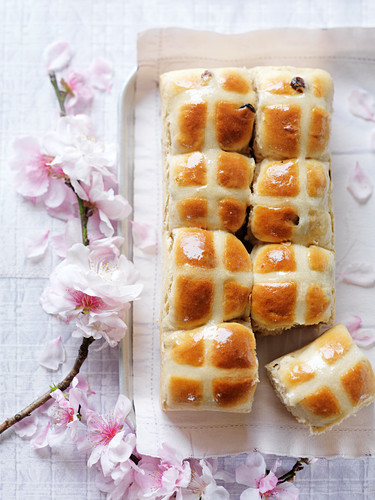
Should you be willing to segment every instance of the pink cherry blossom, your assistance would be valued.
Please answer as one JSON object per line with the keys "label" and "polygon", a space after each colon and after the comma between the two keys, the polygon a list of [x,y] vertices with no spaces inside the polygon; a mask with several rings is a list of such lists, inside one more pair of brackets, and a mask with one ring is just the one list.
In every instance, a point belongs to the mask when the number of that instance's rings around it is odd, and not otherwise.
{"label": "pink cherry blossom", "polygon": [[155,253],[157,246],[157,239],[156,230],[155,226],[146,223],[142,223],[135,221],[130,221],[132,228],[132,233],[134,245],[142,250],[146,253]]}
{"label": "pink cherry blossom", "polygon": [[94,97],[93,89],[86,83],[85,73],[80,70],[71,69],[67,74],[62,81],[62,85],[67,94],[65,102],[65,109],[68,115],[74,115],[86,112],[91,107]]}
{"label": "pink cherry blossom", "polygon": [[[116,347],[118,343],[122,340],[127,332],[128,328],[125,322],[125,316],[124,312],[119,312],[115,316],[112,311],[106,313],[103,311],[97,314],[91,310],[91,314],[81,315],[76,322],[76,330],[73,331],[72,336],[77,338],[86,337],[92,337],[97,340],[102,338],[111,347]],[[124,310],[128,309],[129,305],[124,306]]]}
{"label": "pink cherry blossom", "polygon": [[88,434],[77,442],[80,450],[92,450],[88,462],[88,466],[91,467],[97,463],[100,467],[105,477],[113,472],[117,465],[123,462],[127,462],[135,449],[136,438],[129,420],[128,416],[131,409],[131,402],[123,395],[119,395],[114,411],[112,415],[104,417],[92,410],[88,410],[86,414]]}
{"label": "pink cherry blossom", "polygon": [[138,498],[160,499],[167,500],[176,492],[176,500],[182,499],[182,489],[187,487],[190,483],[191,479],[191,471],[189,462],[187,460],[183,461],[176,457],[175,451],[167,445],[165,443],[159,451],[161,458],[146,456],[142,456],[138,464],[138,468],[140,472],[135,475],[133,486],[131,490],[133,494],[138,493]]}
{"label": "pink cherry blossom", "polygon": [[34,262],[38,262],[44,257],[48,247],[48,243],[49,231],[41,230],[28,235],[25,237],[24,244],[26,258],[27,258]]}
{"label": "pink cherry blossom", "polygon": [[110,92],[112,83],[113,75],[113,67],[106,59],[98,57],[92,61],[88,71],[89,77],[90,82],[93,87],[99,90],[104,91]]}
{"label": "pink cherry blossom", "polygon": [[79,189],[79,180],[89,186],[91,179],[91,175],[93,171],[97,171],[104,177],[114,178],[113,168],[116,162],[116,147],[99,141],[95,137],[92,124],[88,116],[82,114],[60,117],[55,131],[46,134],[44,143],[46,148],[51,151],[54,157],[52,165],[58,164],[69,179],[75,189]]}
{"label": "pink cherry blossom", "polygon": [[78,435],[78,426],[81,418],[85,418],[87,412],[91,410],[87,398],[91,393],[88,384],[81,375],[74,378],[66,394],[59,389],[52,390],[51,395],[53,403],[47,410],[47,415],[50,419],[47,426],[46,443],[51,447],[61,446],[68,438],[73,441],[77,441]]}
{"label": "pink cherry blossom", "polygon": [[106,500],[122,500],[126,498],[128,500],[139,500],[139,496],[131,492],[131,485],[133,484],[135,471],[137,467],[131,459],[130,459],[116,465],[109,475],[105,476],[101,468],[102,467],[97,467],[95,483],[99,490],[106,493]]}
{"label": "pink cherry blossom", "polygon": [[65,351],[62,343],[61,336],[60,336],[55,339],[51,341],[46,344],[39,359],[39,364],[49,370],[56,371],[60,365],[64,362],[65,358]]}
{"label": "pink cherry blossom", "polygon": [[45,63],[46,67],[46,71],[49,73],[53,72],[60,71],[69,65],[70,61],[72,57],[72,51],[71,47],[69,43],[65,41],[55,41],[46,47],[43,53],[43,59]]}
{"label": "pink cherry blossom", "polygon": [[15,154],[10,164],[15,173],[16,191],[24,197],[34,202],[38,200],[42,202],[46,207],[51,216],[57,216],[63,219],[71,216],[75,208],[76,202],[74,194],[72,190],[68,188],[65,182],[67,178],[63,171],[58,163],[54,162],[55,157],[45,146],[41,146],[37,140],[31,137],[17,138],[13,143]]}
{"label": "pink cherry blossom", "polygon": [[372,183],[369,178],[364,172],[357,161],[354,169],[350,173],[348,179],[347,185],[347,189],[352,195],[359,203],[365,203],[370,197],[372,193],[373,189]]}
{"label": "pink cherry blossom", "polygon": [[204,460],[188,459],[191,467],[191,480],[189,484],[185,489],[181,489],[180,495],[183,500],[209,500],[213,498],[220,500],[228,500],[230,497],[228,491],[222,486],[218,486],[216,483],[216,461],[212,460]]}
{"label": "pink cherry blossom", "polygon": [[110,259],[118,259],[121,254],[121,248],[124,242],[124,238],[117,236],[112,237],[100,239],[96,240],[90,244],[91,257],[93,260]]}
{"label": "pink cherry blossom", "polygon": [[348,99],[349,103],[349,109],[352,114],[363,119],[371,121],[375,121],[374,110],[374,100],[373,96],[366,91],[362,89],[353,89],[350,94]]}
{"label": "pink cherry blossom", "polygon": [[[66,257],[55,269],[51,275],[49,284],[41,296],[41,303],[46,312],[57,315],[65,321],[77,320],[76,325],[78,331],[84,336],[92,336],[96,339],[103,337],[113,346],[125,335],[126,327],[124,320],[125,311],[129,308],[129,303],[138,298],[142,290],[142,285],[137,283],[138,275],[133,264],[123,255],[115,256],[110,245],[107,253],[103,252],[104,246],[99,251],[97,246],[93,250],[81,244],[75,244],[68,252]],[[114,241],[110,239],[110,244]]]}
{"label": "pink cherry blossom", "polygon": [[[91,242],[90,234],[98,235],[108,237],[112,236],[114,232],[112,221],[120,221],[127,217],[131,211],[131,206],[122,196],[114,193],[113,189],[106,190],[104,184],[102,176],[97,172],[92,172],[91,181],[89,185],[77,185],[77,193],[80,197],[91,210],[92,214],[89,219],[88,224],[88,235]],[[96,229],[93,225],[97,225]]]}
{"label": "pink cherry blossom", "polygon": [[263,457],[259,452],[254,452],[247,456],[245,465],[241,465],[236,468],[236,482],[243,484],[250,487],[243,491],[239,500],[271,499],[288,500],[298,500],[298,490],[294,485],[289,482],[278,484],[278,480],[275,474],[276,470],[280,463],[278,459],[269,473],[266,473],[266,465]]}
{"label": "pink cherry blossom", "polygon": [[52,164],[55,158],[47,152],[42,152],[42,148],[37,140],[32,137],[22,137],[14,140],[13,146],[15,155],[11,162],[11,167],[15,170],[16,176],[16,189],[18,193],[27,198],[31,199],[35,199],[47,193],[50,187],[50,179],[63,179],[63,183],[66,177],[58,164]]}

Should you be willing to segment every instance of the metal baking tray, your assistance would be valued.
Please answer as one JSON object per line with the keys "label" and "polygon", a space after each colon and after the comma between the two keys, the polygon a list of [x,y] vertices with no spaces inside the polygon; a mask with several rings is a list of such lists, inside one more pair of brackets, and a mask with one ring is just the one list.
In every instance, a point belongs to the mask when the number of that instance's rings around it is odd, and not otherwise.
{"label": "metal baking tray", "polygon": [[[119,116],[119,128],[118,132],[119,144],[119,191],[127,199],[131,206],[133,206],[134,166],[134,123],[135,101],[135,91],[137,67],[131,73],[124,85],[120,97],[118,110]],[[131,308],[127,311],[125,321],[128,327],[126,335],[120,344],[119,363],[119,377],[120,391],[133,401],[133,358],[132,354],[133,342],[133,308],[131,304]],[[125,239],[122,251],[130,261],[133,259],[133,244],[131,228],[128,219],[125,219],[119,227],[119,235]]]}

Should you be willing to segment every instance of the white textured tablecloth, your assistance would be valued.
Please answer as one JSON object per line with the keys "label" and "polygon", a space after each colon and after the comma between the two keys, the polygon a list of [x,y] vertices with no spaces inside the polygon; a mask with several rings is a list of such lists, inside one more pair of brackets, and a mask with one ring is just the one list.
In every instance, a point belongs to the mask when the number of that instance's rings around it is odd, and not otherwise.
{"label": "white textured tablecloth", "polygon": [[[115,84],[111,95],[98,99],[94,111],[99,134],[110,140],[116,140],[117,120],[117,100],[122,83],[136,63],[136,40],[138,31],[159,26],[175,26],[235,33],[258,29],[285,26],[320,27],[347,26],[375,26],[375,3],[371,0],[353,2],[318,0],[281,2],[277,0],[189,1],[164,0],[160,1],[86,0],[22,0],[1,0],[0,5],[0,162],[0,213],[3,238],[0,262],[1,293],[0,402],[0,419],[5,418],[27,404],[32,397],[69,370],[77,350],[78,342],[70,337],[71,328],[46,315],[39,306],[39,298],[51,269],[56,264],[51,252],[41,264],[33,265],[25,261],[22,247],[25,235],[48,226],[53,234],[60,232],[63,224],[16,196],[8,166],[12,141],[20,135],[41,136],[52,125],[57,114],[56,104],[44,71],[41,56],[44,47],[57,38],[69,40],[76,50],[75,67],[87,66],[92,58],[100,55],[112,61],[116,70]],[[6,500],[34,499],[65,500],[96,500],[102,498],[93,482],[93,475],[87,470],[84,457],[72,453],[69,445],[59,451],[43,450],[37,453],[11,431],[0,439],[0,498]],[[298,474],[297,484],[301,500],[370,499],[375,498],[375,459],[363,457],[355,460],[322,460]],[[100,352],[92,351],[83,369],[97,395],[99,406],[104,411],[112,409],[118,394],[117,350],[105,350]],[[59,372],[52,375],[39,367],[38,360],[41,348],[47,340],[62,335],[67,353],[67,361]],[[229,471],[239,459],[226,458],[222,462]],[[290,467],[295,460],[285,459],[285,468]],[[238,490],[233,490],[232,498],[238,498]]]}

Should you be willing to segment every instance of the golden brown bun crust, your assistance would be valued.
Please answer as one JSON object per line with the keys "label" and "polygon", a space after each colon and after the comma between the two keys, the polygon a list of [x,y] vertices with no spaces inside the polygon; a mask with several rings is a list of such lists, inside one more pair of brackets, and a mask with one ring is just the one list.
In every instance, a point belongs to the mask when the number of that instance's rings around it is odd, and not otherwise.
{"label": "golden brown bun crust", "polygon": [[297,158],[300,151],[299,145],[301,132],[300,131],[301,109],[296,105],[272,105],[263,107],[263,145],[266,150],[270,152],[270,158],[280,159]]}
{"label": "golden brown bun crust", "polygon": [[291,206],[281,207],[274,207],[256,206],[253,210],[253,218],[251,227],[253,235],[260,241],[269,242],[276,242],[291,241],[294,227],[298,224],[299,218],[295,209]]}
{"label": "golden brown bun crust", "polygon": [[255,350],[255,340],[250,325],[237,323],[219,323],[221,324],[207,326],[190,331],[180,331],[162,335],[162,352],[163,356],[161,389],[162,405],[164,409],[205,409],[241,412],[247,412],[251,410],[253,396],[258,380],[258,363]]}
{"label": "golden brown bun crust", "polygon": [[264,246],[260,248],[254,268],[254,272],[259,273],[284,272],[294,272],[297,268],[293,246],[280,244],[269,246]]}
{"label": "golden brown bun crust", "polygon": [[241,272],[239,271],[247,272],[251,271],[252,267],[250,256],[247,251],[243,244],[235,236],[228,234],[226,237],[224,255],[224,264],[227,270],[233,272]]}
{"label": "golden brown bun crust", "polygon": [[311,343],[295,351],[280,357],[266,365],[266,370],[280,399],[300,422],[309,425],[312,433],[320,433],[325,431],[370,403],[375,399],[375,376],[369,361],[356,345],[346,327],[342,324],[338,324],[327,331]]}
{"label": "golden brown bun crust", "polygon": [[250,185],[252,174],[246,157],[236,153],[221,152],[218,157],[218,170],[217,179],[218,185],[232,189],[244,189],[249,187]]}
{"label": "golden brown bun crust", "polygon": [[214,400],[219,407],[235,407],[241,405],[251,397],[254,391],[254,379],[250,378],[241,378],[238,380],[230,380],[223,378],[213,380],[213,386]]}
{"label": "golden brown bun crust", "polygon": [[213,235],[211,232],[197,229],[183,229],[177,233],[177,237],[175,243],[175,261],[177,266],[189,265],[206,269],[211,269],[215,268],[217,263],[215,253]]}
{"label": "golden brown bun crust", "polygon": [[211,316],[214,292],[214,285],[212,281],[208,279],[199,279],[189,278],[182,276],[178,276],[176,286],[176,293],[174,302],[175,316],[175,323],[177,328],[192,328],[208,322]]}
{"label": "golden brown bun crust", "polygon": [[189,186],[202,186],[206,184],[207,180],[207,172],[204,155],[199,152],[195,152],[188,155],[179,155],[179,160],[175,165],[173,174],[175,182],[180,186],[184,187]]}
{"label": "golden brown bun crust", "polygon": [[181,405],[187,404],[190,405],[197,406],[201,403],[202,399],[203,389],[203,383],[197,380],[173,376],[169,381],[169,390],[171,402],[172,404]]}
{"label": "golden brown bun crust", "polygon": [[307,156],[312,158],[316,157],[319,158],[323,153],[326,149],[328,144],[329,139],[329,135],[330,115],[324,108],[314,107],[311,112],[311,118],[309,135],[307,152]]}
{"label": "golden brown bun crust", "polygon": [[271,327],[287,327],[294,324],[294,312],[297,296],[297,286],[295,282],[283,282],[285,283],[254,284],[252,292],[252,307],[251,311],[253,320],[259,323],[267,324]]}
{"label": "golden brown bun crust", "polygon": [[302,405],[306,407],[310,412],[317,416],[326,417],[339,416],[341,412],[340,411],[340,407],[337,399],[332,392],[328,387],[323,387],[307,397],[302,400]]}
{"label": "golden brown bun crust", "polygon": [[267,244],[265,245],[256,245],[253,249],[251,255],[254,272],[254,282],[251,299],[251,314],[254,330],[265,335],[281,333],[282,329],[287,329],[297,325],[309,325],[327,323],[333,321],[334,311],[334,252],[317,247],[306,247],[301,245],[285,244]]}
{"label": "golden brown bun crust", "polygon": [[246,105],[242,106],[234,103],[222,101],[216,105],[216,130],[217,138],[220,148],[226,151],[240,151],[247,148],[251,139],[255,114],[254,109]]}
{"label": "golden brown bun crust", "polygon": [[227,198],[220,201],[219,204],[219,216],[221,220],[223,229],[231,232],[235,232],[241,228],[245,221],[246,215],[246,203],[237,200],[232,198]]}
{"label": "golden brown bun crust", "polygon": [[257,194],[265,196],[281,196],[296,197],[300,190],[297,162],[296,160],[289,160],[285,161],[274,161],[269,163],[262,171],[262,175],[258,178],[257,187]]}
{"label": "golden brown bun crust", "polygon": [[361,361],[351,368],[341,377],[341,381],[353,405],[358,405],[362,400],[366,400],[374,394],[375,390],[375,379],[373,371],[369,361],[366,359]]}

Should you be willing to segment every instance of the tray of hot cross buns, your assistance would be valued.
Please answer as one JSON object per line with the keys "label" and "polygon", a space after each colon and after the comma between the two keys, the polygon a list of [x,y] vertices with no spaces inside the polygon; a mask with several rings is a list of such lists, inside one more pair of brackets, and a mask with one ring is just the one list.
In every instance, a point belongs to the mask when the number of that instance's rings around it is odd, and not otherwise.
{"label": "tray of hot cross buns", "polygon": [[[322,60],[323,65],[196,65],[160,64],[154,73],[150,67],[140,68],[135,76],[138,95],[134,109],[135,163],[134,179],[135,215],[154,222],[158,244],[154,253],[135,249],[135,258],[144,270],[143,275],[153,277],[146,287],[146,298],[134,306],[133,340],[134,344],[133,368],[136,418],[142,433],[160,446],[167,436],[178,441],[185,455],[199,456],[235,453],[252,449],[283,454],[357,455],[351,448],[354,438],[374,431],[375,416],[372,403],[375,398],[374,352],[371,348],[361,349],[351,335],[353,317],[359,317],[354,305],[363,301],[363,287],[349,310],[350,296],[354,288],[347,260],[353,238],[365,236],[361,227],[352,226],[345,205],[349,192],[339,175],[340,161],[346,164],[346,174],[350,173],[348,145],[336,139],[343,126],[334,115],[334,99],[343,99],[342,68]],[[151,166],[147,148],[160,155]],[[161,144],[141,144],[145,137]],[[354,208],[368,214],[367,204]],[[149,210],[140,205],[149,196]]]}

